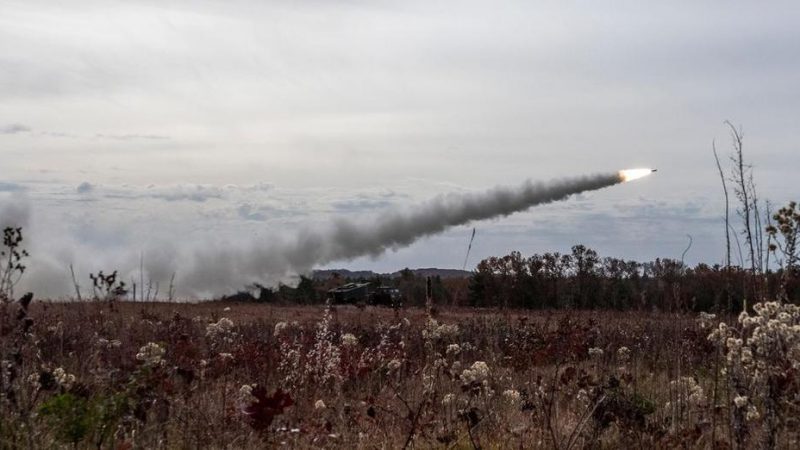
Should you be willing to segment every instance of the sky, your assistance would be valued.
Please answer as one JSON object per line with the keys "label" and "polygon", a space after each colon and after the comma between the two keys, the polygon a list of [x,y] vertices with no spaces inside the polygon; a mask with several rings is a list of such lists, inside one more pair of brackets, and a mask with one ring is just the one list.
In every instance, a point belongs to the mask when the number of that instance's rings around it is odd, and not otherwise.
{"label": "sky", "polygon": [[687,263],[724,261],[724,201],[711,146],[714,140],[726,166],[732,143],[725,119],[743,128],[745,158],[752,164],[760,197],[780,206],[797,197],[796,170],[800,163],[796,132],[800,115],[800,5],[796,2],[703,1],[519,2],[340,1],[62,2],[0,0],[0,225],[23,226],[31,259],[20,289],[33,289],[41,296],[70,295],[69,265],[73,264],[81,284],[88,290],[88,272],[119,270],[126,280],[138,276],[140,260],[148,277],[164,286],[174,272],[185,295],[216,295],[234,288],[223,283],[216,292],[195,292],[180,279],[198,253],[229,250],[232,255],[342,218],[362,223],[445,194],[481,192],[494,187],[637,167],[658,167],[656,175],[502,218],[463,225],[379,255],[329,263],[323,267],[394,271],[406,267],[461,268],[472,228],[478,228],[467,268],[484,258],[518,250],[524,255],[569,249],[580,242],[607,256],[641,260],[680,257],[692,235]]}

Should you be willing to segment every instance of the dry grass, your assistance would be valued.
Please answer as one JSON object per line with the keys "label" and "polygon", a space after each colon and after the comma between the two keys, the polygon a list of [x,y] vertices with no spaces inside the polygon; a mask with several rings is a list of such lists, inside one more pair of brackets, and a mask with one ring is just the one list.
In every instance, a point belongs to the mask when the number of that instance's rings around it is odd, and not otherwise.
{"label": "dry grass", "polygon": [[[658,313],[610,312],[542,312],[457,309],[440,311],[434,320],[418,309],[292,307],[211,302],[195,304],[116,304],[35,302],[19,317],[16,303],[2,306],[3,391],[0,447],[259,448],[266,446],[356,448],[525,448],[712,447],[751,445],[762,441],[762,421],[752,418],[741,437],[730,386],[720,374],[722,356],[693,316]],[[786,420],[779,429],[776,445],[788,447],[797,436]]]}

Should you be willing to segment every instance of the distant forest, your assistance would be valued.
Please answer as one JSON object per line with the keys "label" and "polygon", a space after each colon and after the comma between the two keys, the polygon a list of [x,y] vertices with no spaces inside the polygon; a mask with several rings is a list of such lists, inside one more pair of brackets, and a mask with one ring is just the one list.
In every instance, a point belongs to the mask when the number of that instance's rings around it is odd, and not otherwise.
{"label": "distant forest", "polygon": [[[542,309],[557,309],[566,308],[591,309],[736,312],[741,310],[746,299],[749,304],[762,299],[783,298],[794,303],[800,302],[800,275],[796,269],[790,274],[780,270],[757,274],[739,267],[701,264],[689,268],[679,260],[663,259],[643,263],[610,257],[600,257],[597,252],[582,245],[574,245],[570,254],[546,253],[524,257],[518,252],[482,260],[471,274],[463,277],[431,276],[432,297],[434,305]],[[400,290],[405,306],[425,306],[427,276],[405,268],[394,276],[346,277],[334,272],[326,273],[324,277],[302,277],[296,288],[283,285],[276,288],[268,288],[258,285],[253,293],[241,293],[226,299],[303,304],[324,302],[330,289],[352,282],[369,282],[374,286],[391,286]]]}

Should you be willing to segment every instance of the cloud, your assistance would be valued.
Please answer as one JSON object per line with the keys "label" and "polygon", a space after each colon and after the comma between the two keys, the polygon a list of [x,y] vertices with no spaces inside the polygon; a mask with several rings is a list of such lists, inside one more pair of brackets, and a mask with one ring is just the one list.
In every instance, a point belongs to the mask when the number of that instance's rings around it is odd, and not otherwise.
{"label": "cloud", "polygon": [[107,251],[113,249],[118,250],[122,249],[129,250],[127,247],[131,242],[131,232],[129,228],[116,225],[105,222],[98,223],[90,218],[85,218],[76,221],[69,226],[71,233],[80,244],[92,247],[96,250],[102,250]]}
{"label": "cloud", "polygon": [[29,132],[31,131],[31,128],[22,124],[18,124],[14,123],[16,124],[0,125],[0,134],[15,134]]}
{"label": "cloud", "polygon": [[370,192],[358,193],[347,198],[338,199],[331,202],[331,205],[336,212],[348,213],[369,212],[390,208],[398,206],[397,200],[402,198],[407,199],[409,195],[402,195],[392,190],[381,190],[377,192]]}
{"label": "cloud", "polygon": [[6,182],[0,181],[0,192],[20,192],[25,190],[25,187],[19,184],[11,182]]}
{"label": "cloud", "polygon": [[250,221],[264,221],[272,219],[285,218],[304,215],[308,212],[298,209],[281,208],[269,205],[254,205],[250,203],[243,203],[236,209],[238,217]]}
{"label": "cloud", "polygon": [[13,195],[9,197],[0,197],[0,229],[8,227],[27,227],[30,221],[31,212],[30,203],[26,197],[19,195]]}
{"label": "cloud", "polygon": [[210,199],[221,199],[224,194],[223,190],[214,186],[192,185],[179,185],[177,186],[159,188],[154,192],[149,193],[150,198],[161,199],[167,201],[182,201],[205,202]]}
{"label": "cloud", "polygon": [[[82,135],[61,131],[45,130],[35,132],[35,135],[58,138],[85,138],[92,137],[96,139],[104,139],[121,141],[144,140],[168,140],[172,137],[164,135],[141,133],[117,134],[97,133],[92,136]],[[9,135],[14,134],[29,133],[34,132],[32,128],[26,125],[17,123],[10,123],[12,124],[0,125],[0,134],[4,134]]]}
{"label": "cloud", "polygon": [[151,134],[95,134],[94,138],[103,139],[108,139],[124,141],[137,140],[167,140],[172,139],[168,136]]}
{"label": "cloud", "polygon": [[262,212],[254,211],[253,206],[249,204],[242,204],[237,208],[237,212],[240,217],[246,220],[264,221],[267,217]]}
{"label": "cloud", "polygon": [[167,186],[159,186],[151,184],[144,189],[135,187],[125,186],[122,188],[107,188],[104,197],[111,199],[127,200],[148,198],[161,200],[171,202],[186,201],[203,203],[210,199],[222,199],[225,194],[224,189],[213,185],[184,184]]}
{"label": "cloud", "polygon": [[394,202],[385,199],[363,198],[364,197],[355,199],[334,201],[332,205],[335,210],[341,212],[355,212],[370,211],[382,209],[386,209],[394,205]]}
{"label": "cloud", "polygon": [[89,193],[93,191],[95,187],[90,183],[88,181],[84,181],[77,186],[76,191],[80,194],[84,194]]}

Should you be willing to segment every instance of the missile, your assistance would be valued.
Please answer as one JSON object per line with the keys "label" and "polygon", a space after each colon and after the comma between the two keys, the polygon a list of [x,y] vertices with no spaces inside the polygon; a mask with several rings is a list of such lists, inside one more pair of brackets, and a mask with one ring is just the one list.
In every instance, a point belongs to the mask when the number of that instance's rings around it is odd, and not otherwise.
{"label": "missile", "polygon": [[619,171],[620,180],[623,182],[626,182],[638,179],[652,174],[652,173],[657,171],[657,169],[645,168],[641,168],[637,169],[630,169]]}

